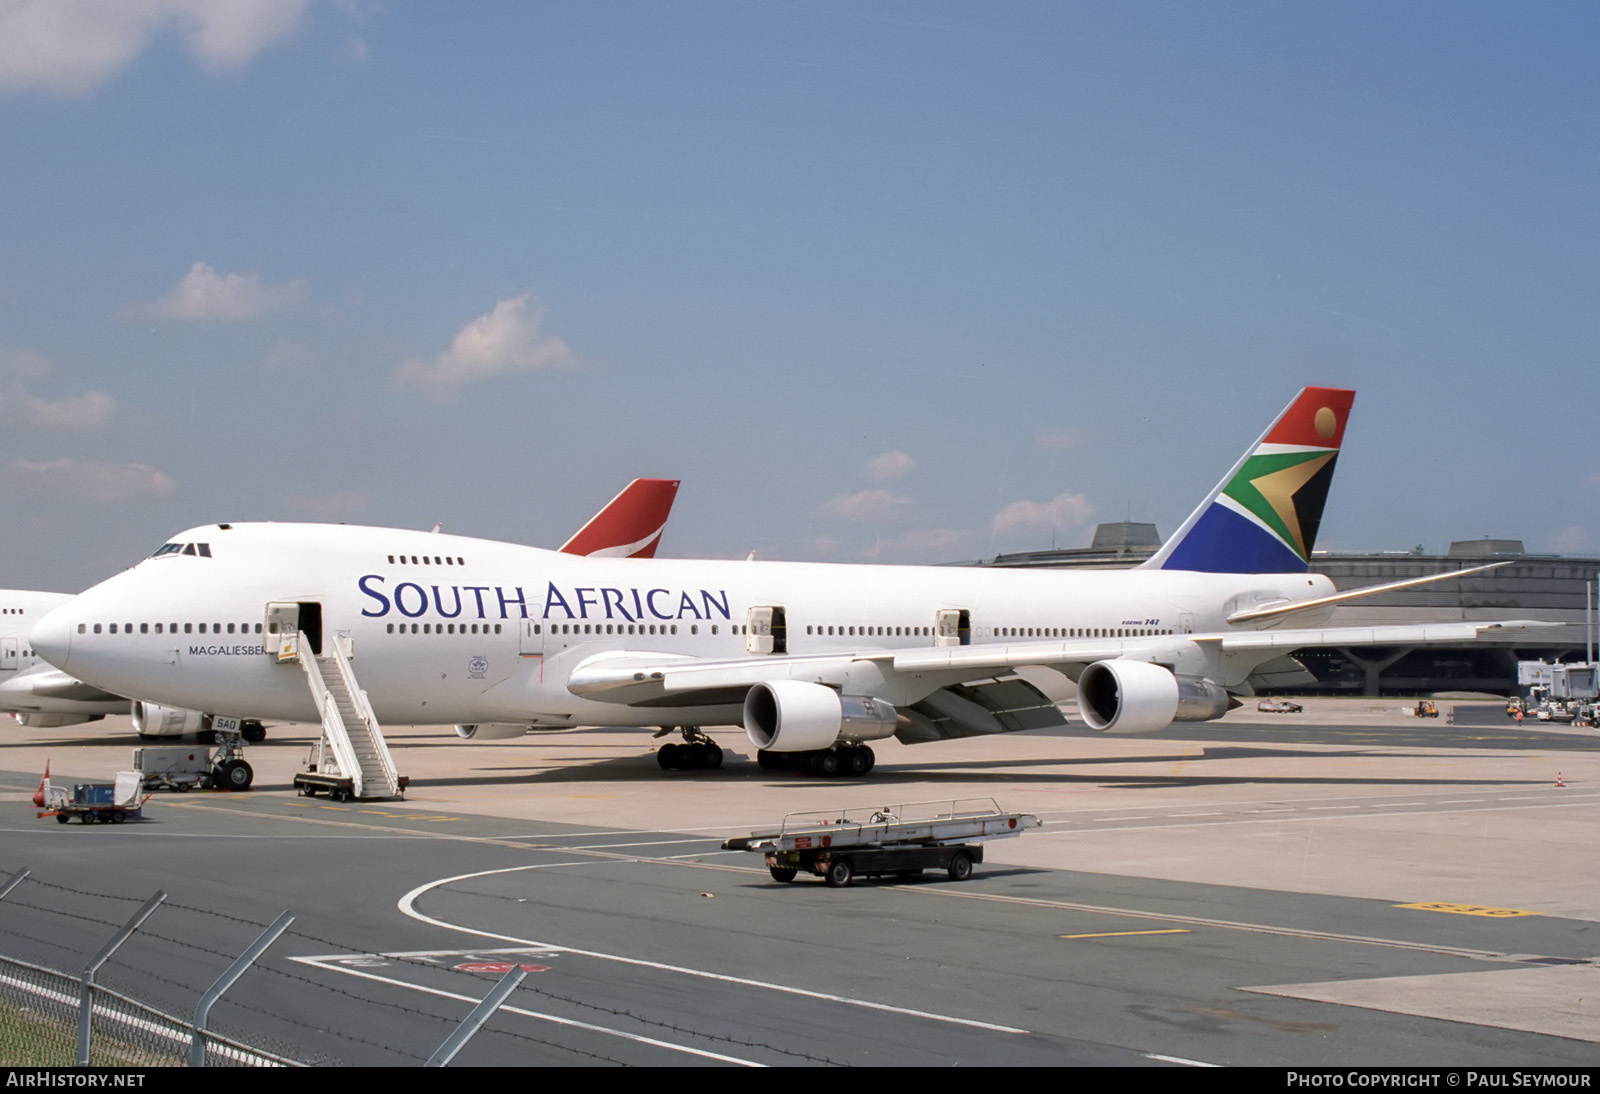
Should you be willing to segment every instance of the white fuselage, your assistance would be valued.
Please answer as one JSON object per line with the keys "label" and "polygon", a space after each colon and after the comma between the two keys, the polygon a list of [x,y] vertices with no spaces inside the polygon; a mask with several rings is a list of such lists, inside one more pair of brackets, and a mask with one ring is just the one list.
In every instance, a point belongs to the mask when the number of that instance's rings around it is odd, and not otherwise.
{"label": "white fuselage", "polygon": [[581,698],[566,685],[579,664],[610,652],[749,661],[760,657],[750,609],[783,608],[787,655],[836,655],[935,646],[940,613],[965,612],[970,645],[1081,638],[1113,639],[1225,631],[1228,614],[1260,604],[1327,596],[1333,586],[1318,575],[1234,575],[1152,570],[1088,571],[589,558],[504,543],[394,529],[294,524],[245,524],[191,529],[174,542],[203,544],[208,553],[161,553],[71,599],[33,632],[34,646],[56,666],[103,689],[191,709],[285,720],[317,720],[303,674],[291,663],[280,663],[264,622],[268,604],[294,603],[319,627],[321,644],[341,641],[380,721],[401,724],[520,722],[538,725],[716,724],[738,720],[738,701],[720,697],[709,707],[633,706]]}
{"label": "white fuselage", "polygon": [[53,716],[75,722],[115,713],[126,713],[129,705],[126,700],[74,696],[72,685],[40,658],[29,639],[33,627],[50,613],[73,599],[72,594],[18,590],[0,590],[0,712],[35,718]]}

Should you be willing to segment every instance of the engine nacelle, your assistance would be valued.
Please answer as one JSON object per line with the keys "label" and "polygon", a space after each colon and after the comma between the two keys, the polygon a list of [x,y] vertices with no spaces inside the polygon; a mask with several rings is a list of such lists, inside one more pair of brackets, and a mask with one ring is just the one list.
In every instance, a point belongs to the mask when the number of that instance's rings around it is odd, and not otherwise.
{"label": "engine nacelle", "polygon": [[799,681],[783,680],[757,684],[747,693],[744,705],[744,725],[750,741],[760,750],[794,752],[829,748],[839,740],[860,741],[891,737],[899,721],[893,705],[881,699],[858,696],[843,696],[827,686]]}
{"label": "engine nacelle", "polygon": [[25,727],[40,728],[53,728],[103,720],[104,714],[70,714],[30,713],[16,712],[13,716],[17,723]]}
{"label": "engine nacelle", "polygon": [[1207,721],[1223,716],[1231,705],[1226,691],[1214,682],[1200,677],[1177,676],[1162,666],[1124,659],[1096,662],[1085,669],[1078,679],[1078,700],[1080,712],[1089,728],[1106,732],[1140,733],[1157,731],[1176,721]]}
{"label": "engine nacelle", "polygon": [[457,724],[454,728],[459,738],[470,740],[493,740],[514,738],[525,735],[529,730],[529,725],[518,723],[480,723],[478,724]]}
{"label": "engine nacelle", "polygon": [[212,716],[199,712],[136,700],[132,704],[131,714],[133,727],[140,736],[145,738],[182,736],[187,733],[199,733],[211,728]]}

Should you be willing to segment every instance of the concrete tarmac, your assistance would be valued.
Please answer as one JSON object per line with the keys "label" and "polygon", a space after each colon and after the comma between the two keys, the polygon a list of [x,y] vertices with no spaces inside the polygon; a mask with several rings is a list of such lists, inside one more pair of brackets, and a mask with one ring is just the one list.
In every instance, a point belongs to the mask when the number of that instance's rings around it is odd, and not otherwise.
{"label": "concrete tarmac", "polygon": [[[661,772],[648,732],[589,729],[493,742],[459,741],[448,728],[389,728],[398,766],[413,779],[404,803],[337,803],[297,797],[289,786],[315,734],[310,727],[273,727],[270,741],[247,752],[257,774],[252,792],[158,795],[145,823],[69,830],[35,819],[27,801],[48,756],[55,776],[109,778],[138,743],[122,719],[56,730],[8,729],[0,740],[0,870],[28,867],[54,885],[92,873],[97,891],[132,894],[189,885],[188,903],[270,919],[269,905],[296,907],[334,947],[298,942],[289,958],[333,984],[358,973],[404,997],[476,948],[536,953],[584,1004],[627,1013],[640,1030],[540,1032],[538,1050],[510,1033],[465,1062],[522,1062],[563,1042],[552,1062],[896,1063],[1570,1064],[1600,1063],[1600,883],[1592,849],[1600,823],[1600,738],[1591,731],[1510,723],[1494,704],[1444,703],[1439,721],[1405,717],[1401,701],[1313,700],[1296,716],[1237,711],[1224,720],[1131,739],[1071,730],[920,745],[878,744],[878,768],[864,781],[761,772],[739,729],[712,730],[729,754],[723,771]],[[812,879],[775,883],[755,855],[719,851],[720,840],[774,824],[789,810],[861,811],[898,803],[978,797],[1042,817],[1042,831],[991,843],[973,881],[866,881],[835,891]],[[41,922],[9,935],[0,901],[0,943],[72,948]],[[342,1062],[398,1062],[365,1042],[317,1049]],[[173,856],[177,845],[242,864],[224,873]],[[700,1039],[658,1035],[668,1014]]]}

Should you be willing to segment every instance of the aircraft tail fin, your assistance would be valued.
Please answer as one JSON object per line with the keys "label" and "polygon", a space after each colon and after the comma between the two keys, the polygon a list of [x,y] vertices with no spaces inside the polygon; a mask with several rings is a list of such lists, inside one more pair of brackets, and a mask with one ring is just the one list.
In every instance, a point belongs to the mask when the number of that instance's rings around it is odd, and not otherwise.
{"label": "aircraft tail fin", "polygon": [[1355,393],[1344,389],[1306,387],[1300,393],[1161,548],[1140,567],[1224,573],[1292,573],[1307,571],[1344,430]]}
{"label": "aircraft tail fin", "polygon": [[641,479],[633,481],[559,549],[564,553],[602,557],[625,557],[650,558],[654,556],[678,490],[679,480]]}

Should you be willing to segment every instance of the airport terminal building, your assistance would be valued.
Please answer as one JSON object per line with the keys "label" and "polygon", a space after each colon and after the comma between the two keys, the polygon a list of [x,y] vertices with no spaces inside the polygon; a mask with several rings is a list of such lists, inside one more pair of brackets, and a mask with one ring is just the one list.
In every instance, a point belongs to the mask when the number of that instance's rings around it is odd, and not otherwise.
{"label": "airport terminal building", "polygon": [[[1516,539],[1457,540],[1441,555],[1423,551],[1364,553],[1313,552],[1311,570],[1329,576],[1340,591],[1503,561],[1510,563],[1487,573],[1379,595],[1336,608],[1330,626],[1373,626],[1414,623],[1536,619],[1570,626],[1519,630],[1471,644],[1421,647],[1305,648],[1289,659],[1271,663],[1251,679],[1260,694],[1384,695],[1426,695],[1449,690],[1511,694],[1517,691],[1517,661],[1534,659],[1580,661],[1585,659],[1586,590],[1600,576],[1600,558],[1528,554]],[[1006,554],[973,564],[1008,567],[1127,568],[1153,555],[1162,540],[1153,524],[1122,522],[1099,525],[1088,548]]]}

